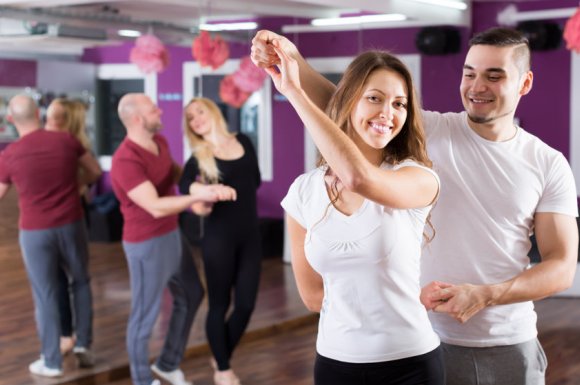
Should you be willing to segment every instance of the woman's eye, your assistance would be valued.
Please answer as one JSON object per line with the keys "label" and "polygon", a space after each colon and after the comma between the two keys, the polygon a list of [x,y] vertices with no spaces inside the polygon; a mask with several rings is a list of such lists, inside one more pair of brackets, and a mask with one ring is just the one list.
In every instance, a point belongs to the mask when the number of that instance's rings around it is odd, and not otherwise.
{"label": "woman's eye", "polygon": [[403,102],[395,102],[395,107],[400,108],[407,108],[407,104]]}

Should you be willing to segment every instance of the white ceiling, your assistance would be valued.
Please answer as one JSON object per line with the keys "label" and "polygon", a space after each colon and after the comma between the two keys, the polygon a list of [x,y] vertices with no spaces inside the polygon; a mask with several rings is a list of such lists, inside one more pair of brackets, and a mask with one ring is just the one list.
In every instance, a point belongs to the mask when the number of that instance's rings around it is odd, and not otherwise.
{"label": "white ceiling", "polygon": [[[79,54],[84,47],[120,41],[116,34],[117,29],[122,28],[139,29],[144,32],[152,29],[153,33],[167,42],[189,44],[195,35],[189,30],[197,30],[200,21],[233,19],[244,20],[268,17],[284,17],[308,19],[312,18],[335,17],[345,13],[402,13],[408,17],[407,24],[414,25],[444,24],[449,25],[469,25],[471,18],[471,2],[495,0],[453,0],[465,2],[469,7],[464,11],[426,4],[416,0],[214,0],[103,0],[99,1],[83,0],[0,0],[0,52],[14,51],[21,52],[69,54]],[[64,39],[44,34],[31,36],[30,29],[33,24],[38,22],[81,26],[85,28],[98,28],[107,30],[108,40],[104,42],[84,39]],[[240,38],[247,41],[254,32],[247,32],[240,34],[226,35],[226,38]],[[512,0],[512,2],[532,1],[534,0]]]}
{"label": "white ceiling", "polygon": [[[117,40],[116,29],[124,27],[146,31],[152,28],[154,34],[167,42],[177,43],[191,41],[194,35],[187,36],[190,29],[197,29],[200,21],[232,19],[243,20],[268,17],[313,18],[335,17],[345,13],[369,12],[376,13],[403,13],[415,21],[437,20],[449,24],[459,24],[469,19],[464,16],[469,13],[429,5],[411,0],[225,0],[103,0],[99,1],[83,0],[0,0],[0,51],[28,51],[78,54],[85,47],[104,43],[89,40],[56,38],[52,36],[30,36],[30,25],[36,22],[69,24],[89,27],[106,28],[110,39],[106,43],[112,43]],[[251,33],[246,32],[238,36],[246,41]],[[468,3],[472,0],[461,0]]]}

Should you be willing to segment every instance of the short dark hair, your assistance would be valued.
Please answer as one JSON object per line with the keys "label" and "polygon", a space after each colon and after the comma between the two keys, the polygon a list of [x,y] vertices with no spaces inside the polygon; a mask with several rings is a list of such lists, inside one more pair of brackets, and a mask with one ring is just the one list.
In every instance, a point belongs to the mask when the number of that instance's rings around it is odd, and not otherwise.
{"label": "short dark hair", "polygon": [[526,36],[514,29],[499,27],[495,27],[479,33],[470,39],[469,44],[470,48],[476,45],[488,45],[498,47],[515,47],[513,57],[522,73],[530,70],[531,66],[531,52],[529,42]]}

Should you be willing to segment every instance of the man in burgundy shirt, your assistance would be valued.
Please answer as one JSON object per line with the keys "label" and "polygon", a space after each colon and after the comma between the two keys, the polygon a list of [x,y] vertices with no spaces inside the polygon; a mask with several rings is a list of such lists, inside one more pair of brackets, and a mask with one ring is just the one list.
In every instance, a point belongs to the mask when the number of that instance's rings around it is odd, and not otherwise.
{"label": "man in burgundy shirt", "polygon": [[[214,202],[221,200],[235,200],[236,194],[232,188],[221,185],[206,185],[196,184],[191,195],[175,196],[175,183],[179,179],[180,169],[172,160],[166,140],[158,133],[162,127],[160,119],[161,111],[145,94],[127,94],[120,100],[118,108],[119,116],[127,130],[127,135],[113,156],[111,175],[113,189],[121,204],[121,211],[124,217],[123,246],[129,268],[132,295],[131,312],[127,332],[127,348],[130,360],[131,375],[134,385],[150,385],[159,384],[159,380],[153,380],[151,369],[160,377],[174,385],[191,385],[179,368],[196,311],[203,297],[203,290],[189,249],[178,229],[177,214],[199,201]],[[173,297],[173,309],[163,349],[156,363],[149,368],[148,342],[160,308],[163,291],[167,285]]]}
{"label": "man in burgundy shirt", "polygon": [[60,323],[57,299],[58,276],[57,269],[59,265],[68,273],[71,283],[77,327],[77,341],[74,350],[81,366],[92,366],[93,360],[90,348],[92,341],[92,300],[88,267],[88,244],[78,192],[79,183],[77,179],[79,165],[85,170],[82,182],[94,182],[101,174],[100,168],[94,159],[71,134],[60,132],[49,132],[41,129],[38,107],[29,96],[19,95],[11,99],[9,106],[9,118],[15,125],[20,137],[0,154],[0,198],[4,197],[12,183],[18,191],[20,211],[19,226],[19,240],[27,272],[32,286],[35,305],[36,320],[41,342],[41,358],[29,365],[30,372],[37,375],[54,377],[62,375],[62,358],[60,350]]}

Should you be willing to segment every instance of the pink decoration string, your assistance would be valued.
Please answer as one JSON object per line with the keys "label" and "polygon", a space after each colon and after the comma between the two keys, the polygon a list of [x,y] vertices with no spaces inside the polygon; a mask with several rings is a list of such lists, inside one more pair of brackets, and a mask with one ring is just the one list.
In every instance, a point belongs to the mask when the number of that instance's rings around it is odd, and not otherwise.
{"label": "pink decoration string", "polygon": [[198,37],[195,38],[192,45],[192,54],[195,60],[197,60],[202,67],[210,66],[215,70],[221,66],[229,57],[229,48],[228,43],[223,40],[219,35],[212,39],[208,31],[201,31]]}
{"label": "pink decoration string", "polygon": [[567,47],[569,50],[573,50],[580,54],[580,6],[574,14],[566,23],[563,36],[567,43]]}
{"label": "pink decoration string", "polygon": [[237,87],[246,92],[252,93],[258,90],[262,87],[263,83],[267,76],[266,72],[253,64],[249,56],[247,56],[241,59],[239,69],[235,72],[233,76],[233,80]]}
{"label": "pink decoration string", "polygon": [[226,103],[236,108],[240,108],[247,100],[250,97],[251,93],[246,92],[237,87],[234,80],[234,75],[228,75],[224,77],[220,83],[220,87],[219,94],[221,99]]}
{"label": "pink decoration string", "polygon": [[135,46],[131,49],[130,56],[130,62],[136,65],[143,72],[147,74],[153,72],[158,73],[166,69],[169,63],[169,53],[161,41],[156,37],[150,34],[146,34],[136,39]]}

